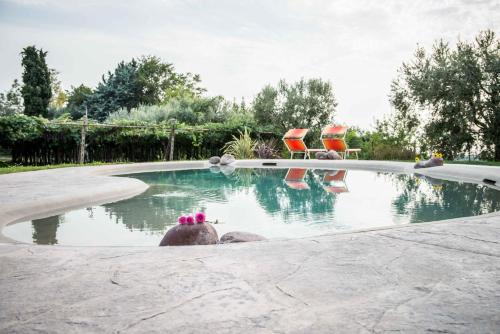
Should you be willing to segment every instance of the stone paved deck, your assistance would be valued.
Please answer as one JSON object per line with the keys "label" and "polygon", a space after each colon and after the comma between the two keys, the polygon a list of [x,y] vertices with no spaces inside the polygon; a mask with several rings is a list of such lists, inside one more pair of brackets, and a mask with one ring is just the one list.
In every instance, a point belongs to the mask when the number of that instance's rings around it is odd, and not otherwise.
{"label": "stone paved deck", "polygon": [[[394,228],[300,239],[211,246],[177,247],[89,247],[43,246],[7,243],[0,244],[0,333],[86,333],[90,332],[141,333],[145,332],[180,333],[372,333],[395,331],[410,333],[500,333],[500,215],[496,213],[485,216]],[[24,187],[20,185],[18,194],[12,192],[9,204],[1,204],[0,224],[21,214],[15,199],[22,195]],[[500,176],[495,169],[468,170],[463,172],[476,180],[486,173],[493,177]],[[457,173],[441,171],[443,177],[460,177]],[[106,183],[118,178],[104,178],[88,182]],[[78,195],[86,197],[86,185],[80,185]],[[75,190],[68,175],[65,188]],[[124,189],[134,189],[134,184],[123,185]],[[99,177],[94,170],[89,178]],[[403,171],[406,166],[392,167]],[[10,183],[0,183],[0,188]]]}

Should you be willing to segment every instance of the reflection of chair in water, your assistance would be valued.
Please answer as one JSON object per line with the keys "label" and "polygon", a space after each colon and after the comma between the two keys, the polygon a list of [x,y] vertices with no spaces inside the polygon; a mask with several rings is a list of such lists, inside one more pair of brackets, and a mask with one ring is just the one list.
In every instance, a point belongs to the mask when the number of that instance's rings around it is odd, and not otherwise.
{"label": "reflection of chair in water", "polygon": [[345,181],[347,173],[347,170],[331,170],[326,173],[323,178],[323,189],[330,193],[342,193],[349,192]]}
{"label": "reflection of chair in water", "polygon": [[297,168],[290,168],[287,173],[285,177],[285,182],[287,186],[293,189],[302,190],[310,189],[309,185],[304,181],[304,178],[308,170],[309,169]]}

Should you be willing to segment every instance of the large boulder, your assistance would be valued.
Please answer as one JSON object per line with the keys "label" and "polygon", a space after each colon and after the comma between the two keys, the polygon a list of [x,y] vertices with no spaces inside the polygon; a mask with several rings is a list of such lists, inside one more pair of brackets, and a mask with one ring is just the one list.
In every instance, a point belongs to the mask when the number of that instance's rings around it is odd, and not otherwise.
{"label": "large boulder", "polygon": [[331,150],[326,153],[327,159],[334,160],[341,160],[342,158],[335,150]]}
{"label": "large boulder", "polygon": [[257,234],[252,233],[235,231],[236,232],[229,232],[223,235],[220,240],[220,243],[236,243],[243,242],[258,241],[267,240],[266,238]]}
{"label": "large boulder", "polygon": [[214,156],[210,158],[209,159],[209,163],[214,165],[219,164],[219,163],[221,159],[219,156]]}
{"label": "large boulder", "polygon": [[205,222],[191,225],[185,224],[180,224],[169,229],[161,241],[159,246],[174,246],[197,245],[203,245],[218,244],[218,235],[214,227],[210,224]]}
{"label": "large boulder", "polygon": [[221,157],[220,161],[220,165],[228,165],[236,161],[233,155],[229,154],[225,154]]}

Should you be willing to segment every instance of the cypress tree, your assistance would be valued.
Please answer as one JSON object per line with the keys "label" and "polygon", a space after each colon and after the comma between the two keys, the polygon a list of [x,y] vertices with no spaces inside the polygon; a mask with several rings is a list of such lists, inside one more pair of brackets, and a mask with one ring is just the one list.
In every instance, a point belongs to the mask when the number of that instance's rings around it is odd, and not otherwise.
{"label": "cypress tree", "polygon": [[39,50],[34,46],[28,46],[21,51],[22,59],[23,73],[22,77],[23,81],[22,94],[24,101],[24,114],[32,116],[40,116],[47,117],[48,106],[52,96],[51,85],[50,72],[45,60],[47,53],[41,49]]}

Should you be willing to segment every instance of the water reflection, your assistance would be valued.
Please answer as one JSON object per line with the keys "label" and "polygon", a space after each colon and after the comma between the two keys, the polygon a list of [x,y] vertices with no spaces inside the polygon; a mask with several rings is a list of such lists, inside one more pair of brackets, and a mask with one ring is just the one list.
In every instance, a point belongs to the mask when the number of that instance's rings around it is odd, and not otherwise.
{"label": "water reflection", "polygon": [[53,216],[47,218],[32,220],[33,233],[32,234],[33,242],[37,244],[49,245],[58,244],[57,235],[57,231],[63,217],[57,216]]}
{"label": "water reflection", "polygon": [[410,221],[415,223],[435,220],[439,220],[478,215],[500,210],[500,203],[499,192],[482,185],[467,183],[446,181],[416,174],[414,178],[408,175],[398,175],[390,174],[385,176],[391,178],[395,185],[400,189],[400,193],[393,202],[398,214],[411,216]]}
{"label": "water reflection", "polygon": [[156,244],[168,228],[175,224],[178,216],[200,210],[206,212],[210,220],[218,220],[221,224],[216,226],[219,233],[235,230],[247,231],[271,237],[297,237],[335,231],[430,221],[475,215],[500,210],[500,192],[481,185],[439,180],[419,175],[402,175],[361,171],[306,169],[298,168],[278,169],[211,168],[196,170],[146,173],[129,175],[150,184],[150,188],[142,194],[130,199],[69,212],[64,215],[29,221],[29,230],[21,223],[5,227],[4,233],[16,240],[31,241],[40,244],[88,244],[90,239],[95,244]]}

